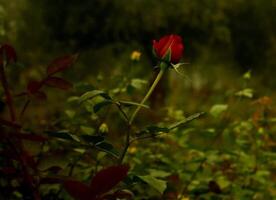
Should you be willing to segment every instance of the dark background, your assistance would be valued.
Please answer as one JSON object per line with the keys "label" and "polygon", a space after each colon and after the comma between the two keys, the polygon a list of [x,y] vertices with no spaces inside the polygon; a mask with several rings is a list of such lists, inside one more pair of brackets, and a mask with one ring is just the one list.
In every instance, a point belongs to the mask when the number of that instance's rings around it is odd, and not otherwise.
{"label": "dark background", "polygon": [[[164,35],[174,33],[182,36],[185,47],[183,62],[191,63],[180,68],[185,75],[184,79],[176,76],[171,72],[171,84],[177,84],[182,86],[174,89],[176,95],[185,87],[198,91],[200,97],[205,95],[212,96],[212,90],[219,90],[223,92],[234,87],[239,77],[249,69],[253,75],[253,86],[260,91],[262,95],[272,95],[276,84],[274,76],[276,60],[276,38],[275,29],[276,25],[275,8],[275,3],[271,0],[262,1],[258,0],[247,1],[243,0],[165,0],[161,1],[149,0],[118,0],[114,1],[108,0],[23,0],[19,1],[15,0],[4,1],[0,0],[0,41],[10,43],[17,49],[20,65],[17,73],[11,73],[14,80],[19,82],[19,86],[26,84],[26,80],[42,78],[46,65],[55,57],[69,53],[79,53],[80,57],[73,69],[67,72],[65,76],[76,84],[85,81],[92,84],[97,77],[101,77],[105,82],[100,86],[105,88],[118,83],[110,80],[111,75],[122,75],[126,77],[134,77],[148,79],[156,62],[152,54],[152,39],[158,39]],[[142,55],[139,63],[133,66],[130,59],[131,51],[140,51]],[[173,104],[177,104],[177,100],[173,100]]]}
{"label": "dark background", "polygon": [[[135,0],[131,1],[121,0],[112,1],[108,0],[28,0],[18,1],[13,0],[9,1],[2,1],[1,10],[1,41],[8,41],[14,44],[27,62],[31,62],[34,56],[37,61],[42,56],[66,52],[91,52],[91,58],[99,51],[103,54],[102,50],[111,51],[113,57],[135,48],[144,49],[148,57],[151,50],[151,40],[165,34],[176,33],[182,36],[186,46],[185,57],[194,60],[206,59],[211,62],[233,63],[238,69],[257,69],[261,71],[272,67],[275,62],[275,29],[276,25],[275,8],[275,3],[271,0],[262,1],[258,0],[247,1],[241,0],[224,0],[220,1],[208,0],[199,1],[183,0],[165,0],[161,2],[152,0]],[[106,62],[110,60],[103,55]],[[97,64],[98,60],[93,62]]]}

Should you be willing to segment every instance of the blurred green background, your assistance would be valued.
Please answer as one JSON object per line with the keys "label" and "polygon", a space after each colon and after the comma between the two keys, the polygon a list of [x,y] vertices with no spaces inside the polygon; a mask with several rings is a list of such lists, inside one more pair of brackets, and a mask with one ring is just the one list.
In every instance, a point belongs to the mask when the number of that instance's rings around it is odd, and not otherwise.
{"label": "blurred green background", "polygon": [[275,9],[276,3],[272,0],[261,1],[257,0],[248,1],[242,0],[222,0],[218,1],[212,0],[165,0],[161,1],[149,0],[118,0],[114,1],[108,0],[14,0],[0,0],[0,40],[12,43],[19,52],[20,60],[26,64],[34,64],[43,62],[56,55],[68,52],[79,52],[84,55],[80,62],[84,64],[87,69],[83,73],[87,74],[87,70],[96,71],[103,68],[112,68],[117,67],[118,59],[135,49],[141,50],[146,63],[151,63],[151,41],[165,34],[176,33],[183,37],[186,48],[185,57],[192,65],[196,63],[204,64],[203,70],[207,73],[210,66],[222,64],[226,67],[232,67],[239,70],[252,69],[270,76],[276,61],[276,37],[275,32],[276,22]]}
{"label": "blurred green background", "polygon": [[[182,36],[185,46],[184,62],[191,63],[182,67],[183,78],[170,72],[169,84],[174,90],[162,90],[172,93],[171,98],[174,105],[183,105],[183,101],[193,94],[205,100],[206,95],[211,98],[213,90],[225,92],[227,88],[234,88],[237,83],[237,78],[247,70],[251,70],[254,78],[252,85],[264,95],[271,96],[276,85],[274,76],[276,60],[276,20],[275,11],[276,3],[272,0],[253,0],[249,1],[241,0],[165,0],[161,1],[149,0],[115,0],[81,0],[0,0],[0,41],[10,43],[17,49],[21,66],[16,74],[12,74],[15,80],[20,81],[20,85],[24,85],[27,80],[43,76],[46,65],[55,57],[68,53],[80,53],[80,57],[76,65],[65,76],[75,83],[82,81],[92,83],[97,78],[103,79],[105,83],[98,87],[107,88],[117,83],[109,79],[111,74],[115,79],[116,75],[147,79],[150,75],[157,62],[152,55],[152,39],[158,39],[164,35],[174,33]],[[139,63],[133,64],[130,58],[131,53],[136,50],[142,53]],[[184,94],[179,96],[179,91]],[[168,84],[162,86],[167,88]],[[187,89],[183,93],[183,88]]]}

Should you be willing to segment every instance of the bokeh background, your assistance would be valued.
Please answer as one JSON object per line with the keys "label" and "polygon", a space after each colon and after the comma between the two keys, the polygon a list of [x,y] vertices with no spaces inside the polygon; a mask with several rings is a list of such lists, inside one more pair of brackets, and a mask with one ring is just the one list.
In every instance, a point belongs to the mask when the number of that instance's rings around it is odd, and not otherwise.
{"label": "bokeh background", "polygon": [[[94,73],[101,69],[112,70],[118,67],[119,59],[127,59],[130,52],[134,50],[141,50],[146,64],[141,71],[149,68],[152,62],[151,49],[151,41],[165,34],[174,33],[182,36],[186,47],[185,52],[185,57],[191,64],[188,68],[203,64],[202,69],[206,75],[211,68],[233,68],[233,70],[243,71],[250,68],[255,72],[262,75],[271,75],[275,61],[276,42],[275,35],[276,20],[275,13],[275,1],[271,0],[262,1],[258,0],[247,1],[243,0],[224,0],[218,1],[210,0],[196,1],[186,0],[165,0],[161,2],[152,0],[135,0],[131,1],[121,0],[112,1],[108,0],[84,0],[80,1],[74,0],[0,0],[0,41],[7,41],[15,46],[19,53],[21,61],[27,65],[41,63],[58,54],[73,52],[80,52],[83,57],[78,63],[86,69],[83,73],[89,76],[88,70]],[[79,74],[83,75],[81,69]]]}
{"label": "bokeh background", "polygon": [[[174,33],[182,36],[185,44],[185,53],[183,61],[189,63],[182,68],[186,78],[180,78],[173,76],[174,91],[178,94],[185,87],[209,94],[211,90],[223,89],[235,85],[238,76],[248,70],[252,71],[255,86],[260,87],[264,95],[270,95],[276,86],[274,75],[276,60],[276,36],[275,32],[276,22],[275,10],[276,4],[273,0],[262,1],[258,0],[247,1],[243,0],[222,0],[218,1],[212,0],[165,0],[161,1],[147,0],[134,0],[130,1],[122,0],[111,1],[107,0],[13,0],[0,0],[0,41],[10,43],[17,49],[22,68],[18,69],[20,73],[16,74],[14,78],[24,84],[25,80],[41,76],[47,63],[55,57],[68,53],[80,53],[80,58],[74,68],[68,74],[70,80],[75,82],[86,81],[91,82],[98,76],[108,80],[112,74],[124,74],[130,76],[136,76],[146,79],[156,63],[152,55],[152,40],[157,39],[166,34]],[[131,65],[130,58],[131,52],[136,50],[142,53],[140,63],[135,66]],[[175,88],[175,84],[181,85]],[[181,97],[176,99],[182,101]],[[205,92],[201,91],[205,88]]]}

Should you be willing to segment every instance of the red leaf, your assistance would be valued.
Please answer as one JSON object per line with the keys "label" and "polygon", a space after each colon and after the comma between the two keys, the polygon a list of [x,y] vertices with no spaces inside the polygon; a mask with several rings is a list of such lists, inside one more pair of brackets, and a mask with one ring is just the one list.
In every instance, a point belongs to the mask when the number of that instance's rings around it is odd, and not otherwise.
{"label": "red leaf", "polygon": [[91,188],[87,185],[78,181],[74,180],[68,180],[64,182],[64,187],[65,189],[74,199],[79,200],[96,200],[96,198],[91,191]]}
{"label": "red leaf", "polygon": [[45,80],[45,84],[51,87],[60,88],[58,89],[67,90],[71,88],[72,88],[72,84],[69,82],[61,78],[57,77],[50,77]]}
{"label": "red leaf", "polygon": [[51,62],[47,69],[47,74],[50,75],[51,75],[64,70],[68,68],[74,63],[77,58],[77,55],[68,55],[61,57],[57,58]]}
{"label": "red leaf", "polygon": [[40,81],[30,81],[27,86],[27,89],[30,94],[34,94],[34,93],[38,92],[42,85]]}
{"label": "red leaf", "polygon": [[115,186],[127,176],[127,173],[129,169],[129,166],[127,165],[119,165],[117,166],[112,166],[102,170],[97,173],[92,180],[90,186],[92,190],[95,195],[100,195],[105,193],[112,189]]}
{"label": "red leaf", "polygon": [[7,63],[9,63],[16,62],[17,58],[17,56],[14,48],[8,44],[3,44],[0,48],[0,60],[2,60],[4,56],[4,58],[6,58]]}

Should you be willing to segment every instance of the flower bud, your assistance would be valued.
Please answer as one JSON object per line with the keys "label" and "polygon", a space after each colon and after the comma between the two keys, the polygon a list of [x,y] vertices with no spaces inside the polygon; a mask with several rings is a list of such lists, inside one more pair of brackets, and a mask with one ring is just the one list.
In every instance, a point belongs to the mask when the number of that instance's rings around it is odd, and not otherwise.
{"label": "flower bud", "polygon": [[163,61],[175,64],[179,62],[182,56],[184,48],[184,46],[182,42],[182,38],[180,36],[171,34],[163,37],[158,41],[154,40],[153,43],[153,50],[156,57]]}

